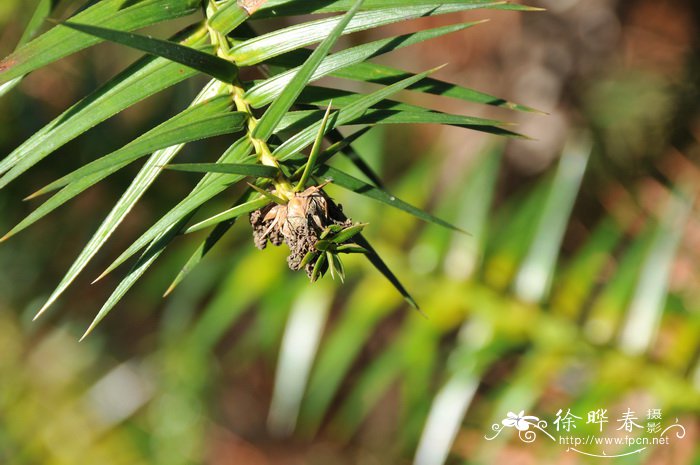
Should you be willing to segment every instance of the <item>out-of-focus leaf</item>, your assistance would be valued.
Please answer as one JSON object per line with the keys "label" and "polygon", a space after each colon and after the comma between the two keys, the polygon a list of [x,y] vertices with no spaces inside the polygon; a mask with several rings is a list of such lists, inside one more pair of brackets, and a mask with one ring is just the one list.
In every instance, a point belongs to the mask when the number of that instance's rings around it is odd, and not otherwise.
{"label": "out-of-focus leaf", "polygon": [[313,436],[317,430],[341,384],[342,379],[347,373],[355,359],[379,322],[394,309],[396,302],[393,292],[387,292],[387,287],[377,286],[373,277],[368,277],[361,281],[355,291],[351,294],[343,312],[338,316],[339,320],[330,328],[329,333],[324,340],[323,347],[318,356],[318,360],[310,377],[307,394],[303,402],[301,416],[304,420],[303,425],[304,431]]}
{"label": "out-of-focus leaf", "polygon": [[382,353],[365,368],[359,377],[348,397],[344,402],[334,417],[329,427],[334,434],[346,439],[350,437],[391,385],[401,373],[403,369],[402,365],[398,362],[401,358],[400,351],[404,349],[400,343],[395,342],[390,349]]}
{"label": "out-of-focus leaf", "polygon": [[658,335],[659,327],[668,293],[669,283],[675,258],[698,192],[695,186],[684,191],[680,189],[671,193],[666,209],[656,229],[653,240],[642,268],[636,288],[620,334],[619,343],[623,350],[632,354],[640,354],[649,349],[654,339]]}
{"label": "out-of-focus leaf", "polygon": [[611,217],[605,217],[590,234],[586,241],[566,265],[561,273],[557,273],[557,279],[553,286],[555,290],[552,299],[552,312],[574,319],[580,318],[586,302],[594,295],[596,287],[605,266],[612,263],[614,248],[618,246],[623,236],[623,229]]}
{"label": "out-of-focus leaf", "polygon": [[[266,266],[269,262],[265,254],[245,251],[244,253],[233,255],[236,259],[229,271],[226,275],[210,303],[206,306],[201,315],[193,324],[187,338],[188,346],[204,351],[208,354],[241,316],[246,309],[263,298],[274,294],[274,290],[285,289],[285,284],[292,281],[282,267],[272,267]],[[250,270],[257,270],[251,274]]]}
{"label": "out-of-focus leaf", "polygon": [[560,247],[587,165],[592,144],[586,135],[576,135],[567,145],[560,160],[559,165],[546,200],[543,206],[538,226],[528,252],[515,279],[515,292],[523,300],[533,302],[539,302],[548,295],[554,273]]}
{"label": "out-of-focus leaf", "polygon": [[[25,44],[34,37],[45,20],[51,12],[53,7],[58,3],[54,0],[40,0],[36,7],[34,12],[27,25],[18,43],[17,48],[18,48]],[[0,97],[2,96],[16,86],[22,80],[23,76],[19,76],[11,80],[0,85]]]}
{"label": "out-of-focus leaf", "polygon": [[619,328],[624,316],[623,311],[629,304],[634,292],[639,276],[639,270],[643,268],[645,256],[653,240],[653,228],[648,227],[637,233],[629,247],[625,249],[623,255],[615,258],[617,263],[614,274],[604,284],[601,290],[594,297],[586,316],[585,327],[594,343],[602,344],[609,343]]}
{"label": "out-of-focus leaf", "polygon": [[[445,273],[455,279],[464,280],[470,277],[478,269],[483,256],[483,249],[490,225],[490,214],[492,210],[492,202],[496,192],[501,161],[504,148],[502,144],[495,145],[483,151],[465,178],[456,183],[454,193],[444,195],[444,204],[450,207],[454,212],[452,216],[471,234],[470,238],[456,232],[451,234],[451,239],[446,242],[444,265]],[[434,241],[433,237],[429,238]]]}
{"label": "out-of-focus leaf", "polygon": [[[509,203],[504,204],[492,218],[491,225],[492,231],[487,238],[485,245],[484,260],[484,280],[492,286],[498,289],[504,289],[510,285],[520,262],[527,252],[534,236],[537,225],[537,221],[551,185],[551,177],[545,177],[532,190],[517,197]],[[511,233],[518,230],[518,234]]]}
{"label": "out-of-focus leaf", "polygon": [[289,435],[294,430],[309,375],[315,359],[325,324],[333,299],[333,292],[321,283],[309,288],[294,301],[280,348],[275,377],[275,384],[267,423],[270,431],[279,436]]}

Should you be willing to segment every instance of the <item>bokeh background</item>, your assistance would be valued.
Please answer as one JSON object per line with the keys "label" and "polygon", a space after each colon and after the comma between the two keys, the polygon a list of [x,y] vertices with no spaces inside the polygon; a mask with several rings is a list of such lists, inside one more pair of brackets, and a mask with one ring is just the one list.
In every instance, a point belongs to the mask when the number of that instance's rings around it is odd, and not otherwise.
{"label": "bokeh background", "polygon": [[[406,307],[397,293],[361,258],[347,260],[348,280],[342,285],[327,278],[314,285],[286,269],[283,250],[253,248],[249,226],[242,221],[167,300],[161,295],[202,236],[181,238],[87,340],[76,342],[120,277],[89,283],[122,249],[191,187],[197,178],[183,173],[166,172],[129,216],[106,249],[48,314],[33,323],[33,316],[139,167],[123,170],[0,247],[0,463],[15,464],[339,464],[700,464],[700,226],[696,201],[700,182],[700,3],[693,0],[533,0],[528,3],[548,10],[526,14],[486,10],[401,24],[349,36],[350,43],[470,18],[492,20],[465,32],[397,52],[380,60],[415,72],[449,62],[437,77],[534,107],[547,114],[521,113],[404,93],[403,98],[460,113],[510,120],[532,140],[504,140],[454,127],[375,128],[356,143],[356,149],[384,178],[392,193],[466,228],[472,235],[459,235],[329,187],[355,221],[368,222],[367,236],[419,302],[426,317]],[[31,74],[17,89],[0,99],[0,153],[6,154],[71,104],[135,59],[136,53],[105,43]],[[662,409],[664,427],[677,421],[686,428],[686,437],[621,458],[595,458],[570,451],[542,436],[527,445],[509,429],[490,442],[491,425],[520,411],[552,421],[560,408],[583,417],[576,434],[596,434],[584,414],[601,407],[609,410],[611,436],[619,435],[615,421],[628,407],[645,423],[648,409]],[[194,79],[142,102],[65,146],[26,176],[0,192],[0,226],[7,231],[39,204],[20,200],[53,179],[121,145],[187,105],[204,81]],[[4,0],[0,4],[0,56],[12,51],[32,10],[26,1]],[[224,137],[187,147],[179,161],[209,160],[231,143]],[[633,446],[607,446],[610,456],[636,450]],[[231,200],[222,194],[211,208],[225,208]],[[157,35],[177,28],[173,23],[153,29]],[[77,2],[65,2],[58,12],[65,16]],[[281,25],[267,22],[252,25],[262,31]]]}

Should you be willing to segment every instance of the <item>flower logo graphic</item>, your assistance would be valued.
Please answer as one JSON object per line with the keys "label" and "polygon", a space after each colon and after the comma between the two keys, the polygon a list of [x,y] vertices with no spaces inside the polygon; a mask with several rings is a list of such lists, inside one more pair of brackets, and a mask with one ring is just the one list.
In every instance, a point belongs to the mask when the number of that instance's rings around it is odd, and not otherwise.
{"label": "flower logo graphic", "polygon": [[556,439],[546,431],[547,422],[535,416],[525,415],[525,411],[522,410],[517,414],[511,411],[508,412],[506,417],[500,423],[494,423],[491,428],[494,433],[491,437],[485,436],[486,440],[494,440],[505,428],[514,428],[518,431],[518,435],[523,442],[531,443],[537,438],[537,433],[534,429],[538,430],[547,436],[552,440]]}
{"label": "flower logo graphic", "polygon": [[512,412],[508,412],[506,418],[502,420],[503,426],[512,428],[513,427],[517,428],[520,431],[526,431],[533,425],[539,422],[539,418],[535,416],[528,416],[524,415],[524,410],[521,410],[517,415]]}

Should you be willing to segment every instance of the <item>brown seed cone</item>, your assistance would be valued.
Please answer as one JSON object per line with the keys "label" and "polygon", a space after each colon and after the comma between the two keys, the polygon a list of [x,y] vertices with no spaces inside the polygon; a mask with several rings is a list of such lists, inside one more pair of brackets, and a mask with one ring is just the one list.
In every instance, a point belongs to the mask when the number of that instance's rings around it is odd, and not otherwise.
{"label": "brown seed cone", "polygon": [[273,227],[271,228],[272,220],[265,220],[265,215],[269,209],[267,206],[265,209],[252,211],[249,216],[250,222],[253,228],[253,236],[256,247],[261,250],[266,248],[268,240],[274,245],[278,246],[282,244],[284,240],[284,237],[279,230]]}
{"label": "brown seed cone", "polygon": [[290,269],[295,270],[299,269],[302,261],[308,252],[314,250],[314,246],[318,239],[313,233],[310,233],[305,235],[301,235],[291,238],[287,238],[287,243],[290,249],[290,253],[287,260]]}
{"label": "brown seed cone", "polygon": [[[345,227],[352,226],[353,222],[343,214],[340,206],[333,203],[319,187],[313,186],[291,198],[287,205],[271,205],[250,214],[250,221],[252,226],[255,245],[260,249],[264,249],[269,241],[278,246],[283,242],[287,244],[290,250],[287,260],[290,269],[297,270],[301,268],[301,263],[308,252],[315,250],[315,245],[321,232],[328,226],[333,224]],[[311,277],[317,258],[305,266],[306,273]]]}

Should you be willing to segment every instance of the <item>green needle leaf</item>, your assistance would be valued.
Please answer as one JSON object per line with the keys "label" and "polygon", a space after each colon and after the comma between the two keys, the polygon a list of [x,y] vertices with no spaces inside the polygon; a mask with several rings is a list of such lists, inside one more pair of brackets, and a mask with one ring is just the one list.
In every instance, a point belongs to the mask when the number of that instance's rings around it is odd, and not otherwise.
{"label": "green needle leaf", "polygon": [[330,241],[323,239],[318,241],[317,241],[314,247],[319,251],[325,252],[328,251],[332,244]]}
{"label": "green needle leaf", "polygon": [[285,87],[283,93],[270,106],[264,114],[253,132],[253,136],[265,142],[273,133],[276,127],[292,105],[339,37],[355,13],[362,4],[364,0],[356,0],[352,8],[344,15],[326,38],[319,45],[300,69],[295,74]]}
{"label": "green needle leaf", "polygon": [[219,113],[227,108],[231,99],[227,96],[221,96],[191,107],[133,141],[121,149],[92,162],[65,176],[34,193],[29,198],[63,187],[63,189],[41,205],[3,237],[0,241],[5,240],[29,226],[83,191],[142,156],[161,149],[191,141],[237,131],[242,127],[248,115],[238,112]]}
{"label": "green needle leaf", "polygon": [[[105,276],[151,242],[158,236],[166,231],[186,215],[194,211],[201,205],[224,190],[232,184],[244,178],[239,175],[208,173],[187,196],[152,226],[116,259],[100,276],[98,280]],[[220,158],[219,162],[223,163],[232,162],[240,162],[250,154],[253,148],[249,138],[245,137],[235,142]]]}
{"label": "green needle leaf", "polygon": [[349,240],[362,231],[367,225],[367,223],[359,223],[344,229],[338,233],[329,240],[337,244],[341,244]]}
{"label": "green needle leaf", "polygon": [[[335,256],[330,252],[326,252],[326,260],[328,263],[332,279],[335,279],[336,274],[339,274],[337,269],[336,268],[336,263],[334,259]],[[342,278],[341,281],[343,280]]]}
{"label": "green needle leaf", "polygon": [[336,274],[337,274],[340,280],[340,281],[344,283],[345,279],[345,271],[344,266],[341,259],[340,258],[337,254],[331,254],[331,262],[333,265],[335,269]]}
{"label": "green needle leaf", "polygon": [[[32,136],[0,162],[0,174],[12,169],[0,179],[0,188],[4,186],[63,145],[101,122],[151,95],[156,93],[196,74],[195,70],[190,70],[170,61],[158,58],[147,57],[138,61],[92,93],[77,103]],[[195,46],[201,45],[206,39],[203,29],[198,31],[187,31],[177,35],[185,43]]]}
{"label": "green needle leaf", "polygon": [[[201,0],[155,0],[135,2],[126,2],[122,0],[103,0],[75,15],[71,20],[85,24],[97,24],[119,30],[133,30],[196,12],[201,4]],[[98,37],[89,37],[66,28],[55,27],[23,46],[0,62],[0,84],[13,80],[66,56],[100,42]]]}
{"label": "green needle leaf", "polygon": [[[543,112],[524,105],[519,104],[485,93],[454,84],[431,78],[428,78],[412,86],[407,90],[453,98],[465,101],[510,109],[519,111],[543,114]],[[332,76],[353,80],[388,85],[410,76],[411,73],[383,65],[367,62],[363,62],[344,68],[333,73]]]}
{"label": "green needle leaf", "polygon": [[343,226],[336,224],[331,224],[333,225],[326,226],[326,227],[321,233],[319,237],[321,240],[325,239],[330,235],[336,234],[343,230]]}
{"label": "green needle leaf", "polygon": [[[449,114],[436,111],[408,111],[386,110],[371,108],[357,118],[343,123],[350,125],[404,124],[430,124],[449,125],[508,137],[529,139],[527,136],[508,130],[503,126],[512,126],[512,124],[500,121],[468,116]],[[294,134],[304,129],[310,120],[318,120],[323,113],[319,110],[291,111],[283,120],[280,125],[280,132]]]}
{"label": "green needle leaf", "polygon": [[357,253],[366,254],[369,252],[365,249],[351,244],[344,244],[337,247],[335,251],[342,253]]}
{"label": "green needle leaf", "polygon": [[[324,163],[338,153],[348,149],[352,143],[368,132],[372,128],[368,126],[361,129],[347,136],[343,136],[339,131],[337,133],[337,138],[334,137],[334,142],[320,154],[316,164]],[[303,165],[294,173],[293,177],[300,175],[303,170]],[[328,134],[333,134],[337,131],[333,130]],[[377,175],[371,172],[373,176],[377,177]],[[374,181],[370,175],[370,179],[374,182]],[[299,153],[296,157],[300,157]],[[288,158],[292,159],[295,157],[290,157]]]}
{"label": "green needle leaf", "polygon": [[363,130],[369,130],[373,126],[367,126],[361,130],[360,130],[353,133],[346,137],[337,129],[335,128],[328,133],[328,139],[333,143],[330,147],[334,147],[337,143],[343,143],[345,139],[349,139],[342,150],[343,155],[350,160],[350,162],[376,186],[382,188],[383,188],[383,183],[378,175],[373,168],[368,165],[365,161],[356,151],[351,144],[359,137],[364,134]]}
{"label": "green needle leaf", "polygon": [[18,47],[19,47],[29,42],[36,34],[44,22],[58,3],[56,0],[40,0],[36,7],[34,12],[27,25],[18,43]]}
{"label": "green needle leaf", "polygon": [[312,171],[321,150],[322,141],[326,131],[331,109],[332,101],[327,108],[322,120],[318,133],[301,177],[295,188],[295,192],[298,192],[304,188],[309,176]]}
{"label": "green needle leaf", "polygon": [[235,174],[245,176],[269,178],[274,178],[279,174],[279,170],[275,167],[257,164],[234,164],[230,163],[226,164],[218,163],[185,163],[181,164],[173,164],[165,166],[166,169],[188,172],[203,173],[214,172],[218,173]]}
{"label": "green needle leaf", "polygon": [[[334,124],[335,127],[345,124],[361,116],[368,109],[378,102],[398,92],[441,68],[441,66],[408,78],[374,92],[365,96],[354,103],[340,110]],[[321,124],[321,121],[309,126],[286,141],[276,149],[272,154],[281,160],[284,160],[296,154],[313,142]]]}
{"label": "green needle leaf", "polygon": [[[499,97],[451,83],[432,78],[427,78],[407,88],[408,90],[462,100],[463,101],[493,106],[520,111],[541,114],[545,113],[527,106],[512,102]],[[349,65],[332,72],[331,76],[365,83],[369,82],[378,84],[389,85],[414,75],[406,71],[367,61]],[[345,105],[345,97],[351,99],[354,93],[337,89],[330,89],[319,87],[309,86],[301,95],[298,101],[324,107],[331,98],[335,101],[338,108]],[[304,61],[309,54],[309,50],[301,49],[267,61],[286,69],[294,68]],[[395,102],[384,102],[381,108],[401,110],[419,109],[421,107]]]}
{"label": "green needle leaf", "polygon": [[316,164],[321,164],[325,163],[337,153],[342,152],[358,169],[362,173],[376,186],[382,188],[383,184],[379,176],[353,149],[351,144],[361,137],[373,127],[367,126],[347,136],[343,136],[339,131],[335,130],[329,133],[329,137],[334,143],[324,151],[319,157]]}
{"label": "green needle leaf", "polygon": [[114,42],[157,56],[176,62],[201,72],[226,83],[231,83],[238,77],[238,67],[223,58],[176,43],[128,32],[124,32],[111,29],[65,21],[62,25],[90,35]]}
{"label": "green needle leaf", "polygon": [[[326,107],[332,101],[335,108],[341,108],[354,102],[363,96],[363,94],[346,90],[327,87],[323,87],[316,85],[309,85],[304,90],[296,102],[301,105],[307,105],[315,107]],[[417,105],[409,104],[389,99],[387,99],[376,104],[374,108],[380,109],[414,111],[428,111],[428,109]]]}
{"label": "green needle leaf", "polygon": [[[499,1],[489,0],[456,0],[445,2],[438,2],[434,0],[366,0],[360,10],[382,10],[394,7],[403,9],[421,7],[431,11],[448,5],[452,5],[466,9],[488,8],[493,9],[530,11],[539,9],[510,3],[503,0]],[[279,0],[268,0],[258,11],[254,12],[253,19],[324,13],[335,13],[345,11],[352,5],[352,0],[313,1]],[[235,1],[229,1],[218,10],[210,19],[211,27],[226,35],[248,18],[250,13],[244,9]]]}
{"label": "green needle leaf", "polygon": [[247,183],[248,186],[259,193],[268,200],[268,204],[271,201],[280,205],[286,205],[287,202],[283,199],[275,195],[268,191],[261,188],[250,183]]}
{"label": "green needle leaf", "polygon": [[[240,66],[249,66],[264,62],[272,58],[319,42],[328,36],[337,25],[342,17],[336,16],[299,24],[258,36],[241,43],[232,48],[231,55]],[[386,8],[370,11],[357,13],[349,23],[342,33],[347,34],[418,18],[435,16],[475,9],[473,5],[456,3],[441,5],[434,2],[432,6],[412,6],[396,8]]]}
{"label": "green needle leaf", "polygon": [[[446,1],[424,0],[367,0],[363,6],[362,10],[376,10],[391,7],[399,7],[404,8],[418,6],[424,6],[435,8],[446,5],[454,5],[467,6],[471,9],[487,8],[494,9],[524,11],[541,11],[541,8],[531,7],[512,3],[506,0],[450,0]],[[296,0],[268,0],[262,8],[256,13],[255,18],[262,18],[292,15],[329,13],[347,10],[352,4],[352,0],[340,0],[306,1],[300,2]]]}
{"label": "green needle leaf", "polygon": [[[88,243],[76,259],[62,280],[34,318],[38,318],[65,290],[75,279],[78,275],[101,248],[117,227],[161,172],[161,167],[169,162],[182,148],[185,144],[180,144],[156,152],[149,158],[120,199],[112,209]],[[209,99],[222,92],[228,92],[227,86],[217,81],[211,81],[200,93],[192,104],[196,104]],[[159,234],[160,238],[169,237],[164,230],[165,236]]]}
{"label": "green needle leaf", "polygon": [[[238,217],[235,216],[227,220],[218,221],[213,229],[206,238],[200,244],[183,266],[162,297],[167,297],[184,279],[203,259],[206,255],[235,223]],[[253,190],[248,190],[234,203],[233,208],[254,198],[256,194]],[[186,229],[185,233],[189,232]]]}
{"label": "green needle leaf", "polygon": [[[364,250],[367,258],[378,271],[383,274],[386,278],[413,308],[420,311],[418,305],[398,279],[388,267],[370,244],[362,234],[358,233],[353,237],[353,241]],[[347,219],[343,212],[331,201],[328,207],[333,210],[333,214],[338,218]]]}
{"label": "green needle leaf", "polygon": [[300,263],[299,267],[300,269],[305,267],[317,253],[318,252],[313,251],[309,251],[304,257]]}
{"label": "green needle leaf", "polygon": [[315,175],[322,177],[332,183],[357,193],[381,202],[403,211],[427,222],[430,222],[451,229],[468,234],[461,229],[445,221],[427,213],[391,195],[384,191],[341,171],[326,165],[320,165],[316,171]]}
{"label": "green needle leaf", "polygon": [[123,148],[97,159],[66,175],[54,181],[27,197],[29,199],[42,195],[67,185],[77,183],[89,176],[98,175],[98,179],[103,179],[148,153],[177,144],[203,139],[219,135],[233,133],[241,130],[248,117],[247,113],[227,111],[231,97],[225,95],[191,107],[126,145]]}
{"label": "green needle leaf", "polygon": [[[209,15],[209,23],[210,27],[223,35],[226,35],[231,32],[237,27],[246,21],[255,10],[250,7],[246,7],[240,4],[239,0],[230,0],[212,14]],[[257,2],[264,3],[264,0]],[[211,2],[210,6],[214,4]]]}
{"label": "green needle leaf", "polygon": [[357,244],[366,251],[367,258],[378,271],[383,274],[386,278],[413,308],[420,311],[419,306],[398,279],[388,267],[362,234],[358,234],[354,239]]}
{"label": "green needle leaf", "polygon": [[[309,78],[308,81],[312,81],[347,67],[384,54],[431,39],[466,29],[484,22],[483,21],[474,22],[440,27],[405,35],[388,38],[349,48],[338,52],[325,58]],[[254,107],[260,107],[274,100],[280,95],[287,92],[286,87],[297,72],[296,68],[277,75],[259,83],[246,92],[245,99]]]}
{"label": "green needle leaf", "polygon": [[155,261],[162,252],[166,244],[172,240],[192,216],[188,215],[160,236],[156,238],[121,282],[102,307],[80,340],[84,340],[94,329],[97,325],[113,308],[126,293]]}
{"label": "green needle leaf", "polygon": [[321,253],[317,259],[314,266],[310,280],[313,282],[317,281],[319,277],[323,276],[327,264],[327,260],[326,253]]}
{"label": "green needle leaf", "polygon": [[254,200],[252,200],[233,207],[196,224],[191,226],[184,231],[184,234],[189,234],[206,228],[238,217],[242,215],[264,207],[270,203],[272,200],[265,196]]}
{"label": "green needle leaf", "polygon": [[[216,85],[235,81],[239,66],[266,62],[274,74],[292,66],[277,65],[270,58],[288,53],[279,60],[291,59],[295,68],[248,88],[245,98],[252,107],[270,105],[249,135],[236,141],[216,164],[167,165],[181,147],[181,142],[153,154],[91,240],[40,312],[59,296],[103,244],[163,168],[207,174],[188,195],[142,235],[108,267],[103,276],[146,247],[145,252],[100,311],[86,334],[97,324],[155,260],[176,235],[216,225],[214,231],[197,250],[174,281],[171,290],[225,232],[238,216],[282,199],[254,185],[229,209],[187,228],[186,224],[204,202],[246,177],[271,178],[278,174],[274,167],[246,164],[253,148],[275,135],[273,156],[282,163],[285,176],[301,176],[294,190],[304,189],[310,175],[324,176],[339,185],[444,227],[459,229],[394,197],[383,190],[324,164],[332,155],[349,147],[351,138],[377,124],[431,123],[456,125],[498,134],[518,136],[504,128],[501,122],[448,114],[385,100],[402,89],[413,89],[507,107],[511,104],[484,94],[465,92],[460,87],[434,80],[420,81],[432,71],[416,75],[395,73],[391,68],[374,67],[365,60],[404,46],[475,24],[460,24],[372,42],[327,56],[341,35],[407,19],[479,8],[528,9],[502,1],[462,0],[443,2],[423,0],[262,0],[252,12],[239,0],[211,2],[206,14],[218,11],[192,37],[191,47],[128,32],[131,25],[113,25],[99,16],[75,19],[55,29],[90,44],[99,41],[67,30],[72,29],[135,48],[160,57],[146,62],[164,61],[182,73],[183,66],[218,78]],[[49,126],[36,138],[0,162],[0,188],[62,145],[99,122],[151,94],[136,87],[130,104],[120,108],[117,98],[109,109],[101,110],[99,99],[87,100]],[[345,269],[337,253],[363,253],[414,307],[415,302],[363,237],[361,224],[329,233],[316,260],[312,281],[329,270],[343,281]],[[255,13],[255,18],[304,12],[321,13],[348,11],[345,15],[313,21],[247,40],[252,29],[246,22],[232,40],[236,64],[193,47],[208,43],[209,25],[225,34]],[[310,81],[324,75],[342,75],[387,86],[368,95],[346,94],[332,118],[330,100],[323,116],[320,111],[290,112]],[[139,155],[132,145],[126,155],[98,160],[57,181],[54,187],[66,186],[57,196],[88,187]],[[94,4],[114,6],[119,1],[118,13],[134,8],[133,15],[146,11],[148,6],[168,4],[163,0],[102,0]],[[324,135],[347,123],[367,126],[345,140],[335,138],[329,150],[320,150]],[[188,7],[201,6],[201,0],[178,0]],[[314,50],[294,50],[321,42]],[[302,151],[313,143],[309,157],[304,157]],[[362,170],[362,159],[352,160]],[[165,76],[152,81],[155,87]],[[0,79],[5,76],[1,62]],[[294,131],[291,136],[281,131]],[[352,241],[359,245],[342,243]]]}

